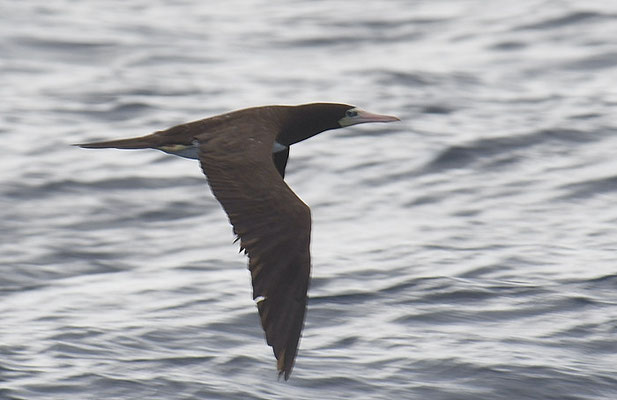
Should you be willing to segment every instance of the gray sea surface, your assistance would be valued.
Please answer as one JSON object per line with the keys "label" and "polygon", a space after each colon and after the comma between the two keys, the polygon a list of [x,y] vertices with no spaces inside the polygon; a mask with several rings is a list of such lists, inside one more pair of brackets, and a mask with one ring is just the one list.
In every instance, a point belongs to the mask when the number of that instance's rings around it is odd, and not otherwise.
{"label": "gray sea surface", "polygon": [[[539,0],[502,1],[452,0],[310,1],[306,0],[144,1],[0,0],[0,399],[389,399],[617,399],[617,1]],[[138,136],[178,124],[253,105],[306,103],[316,101],[349,102],[370,111],[398,115],[402,123],[358,126],[324,133],[292,147],[286,181],[313,210],[313,275],[308,312],[295,368],[289,381],[277,380],[274,356],[263,338],[244,257],[239,253],[227,218],[210,191],[198,163],[153,151],[83,150],[71,143]]]}

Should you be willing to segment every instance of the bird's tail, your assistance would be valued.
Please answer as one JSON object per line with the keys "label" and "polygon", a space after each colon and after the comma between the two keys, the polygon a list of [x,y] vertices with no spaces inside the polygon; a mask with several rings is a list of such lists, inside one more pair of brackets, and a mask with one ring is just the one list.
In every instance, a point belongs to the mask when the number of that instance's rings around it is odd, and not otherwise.
{"label": "bird's tail", "polygon": [[83,148],[88,148],[92,149],[105,148],[130,149],[142,149],[156,147],[150,135],[140,137],[107,141],[76,144],[73,145]]}

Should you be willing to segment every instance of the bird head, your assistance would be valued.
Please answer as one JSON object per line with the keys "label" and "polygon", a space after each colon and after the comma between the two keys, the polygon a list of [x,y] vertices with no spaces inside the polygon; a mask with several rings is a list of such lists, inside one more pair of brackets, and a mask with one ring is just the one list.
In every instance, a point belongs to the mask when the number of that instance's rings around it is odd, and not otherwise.
{"label": "bird head", "polygon": [[400,119],[393,116],[370,113],[352,105],[335,103],[312,103],[296,106],[292,106],[288,110],[292,112],[286,113],[287,121],[283,126],[282,132],[278,137],[277,141],[286,146],[296,143],[316,135],[327,130],[336,129],[358,124],[374,122],[387,122],[400,121]]}

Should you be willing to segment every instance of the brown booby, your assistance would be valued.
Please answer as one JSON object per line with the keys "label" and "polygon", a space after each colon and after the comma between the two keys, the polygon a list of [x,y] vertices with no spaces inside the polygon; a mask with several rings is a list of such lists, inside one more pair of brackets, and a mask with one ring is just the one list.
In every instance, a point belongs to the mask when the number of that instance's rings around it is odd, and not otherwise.
{"label": "brown booby", "polygon": [[325,131],[362,123],[399,121],[396,117],[370,113],[350,105],[331,103],[313,103],[294,106],[265,106],[243,109],[176,126],[141,137],[76,145],[85,148],[156,149],[186,158],[198,159],[213,193],[227,214],[240,243],[240,250],[248,254],[253,291],[267,343],[273,348],[279,374],[287,381],[293,367],[304,322],[311,266],[309,249],[311,225],[310,209],[283,181],[290,146]]}

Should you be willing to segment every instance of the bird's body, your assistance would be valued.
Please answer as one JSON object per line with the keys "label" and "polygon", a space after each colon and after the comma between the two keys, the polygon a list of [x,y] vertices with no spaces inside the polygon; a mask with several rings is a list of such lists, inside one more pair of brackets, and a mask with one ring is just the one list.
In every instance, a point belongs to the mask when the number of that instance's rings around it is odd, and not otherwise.
{"label": "bird's body", "polygon": [[304,321],[310,275],[310,242],[311,220],[309,207],[301,201],[283,180],[290,146],[326,130],[367,122],[390,122],[399,118],[368,113],[349,105],[330,103],[313,103],[297,106],[261,106],[235,111],[180,125],[142,137],[78,145],[85,148],[156,149],[186,158],[198,159],[214,195],[224,208],[243,249],[248,256],[253,286],[253,297],[256,301],[268,344],[273,347],[279,373],[287,380],[292,370]]}

